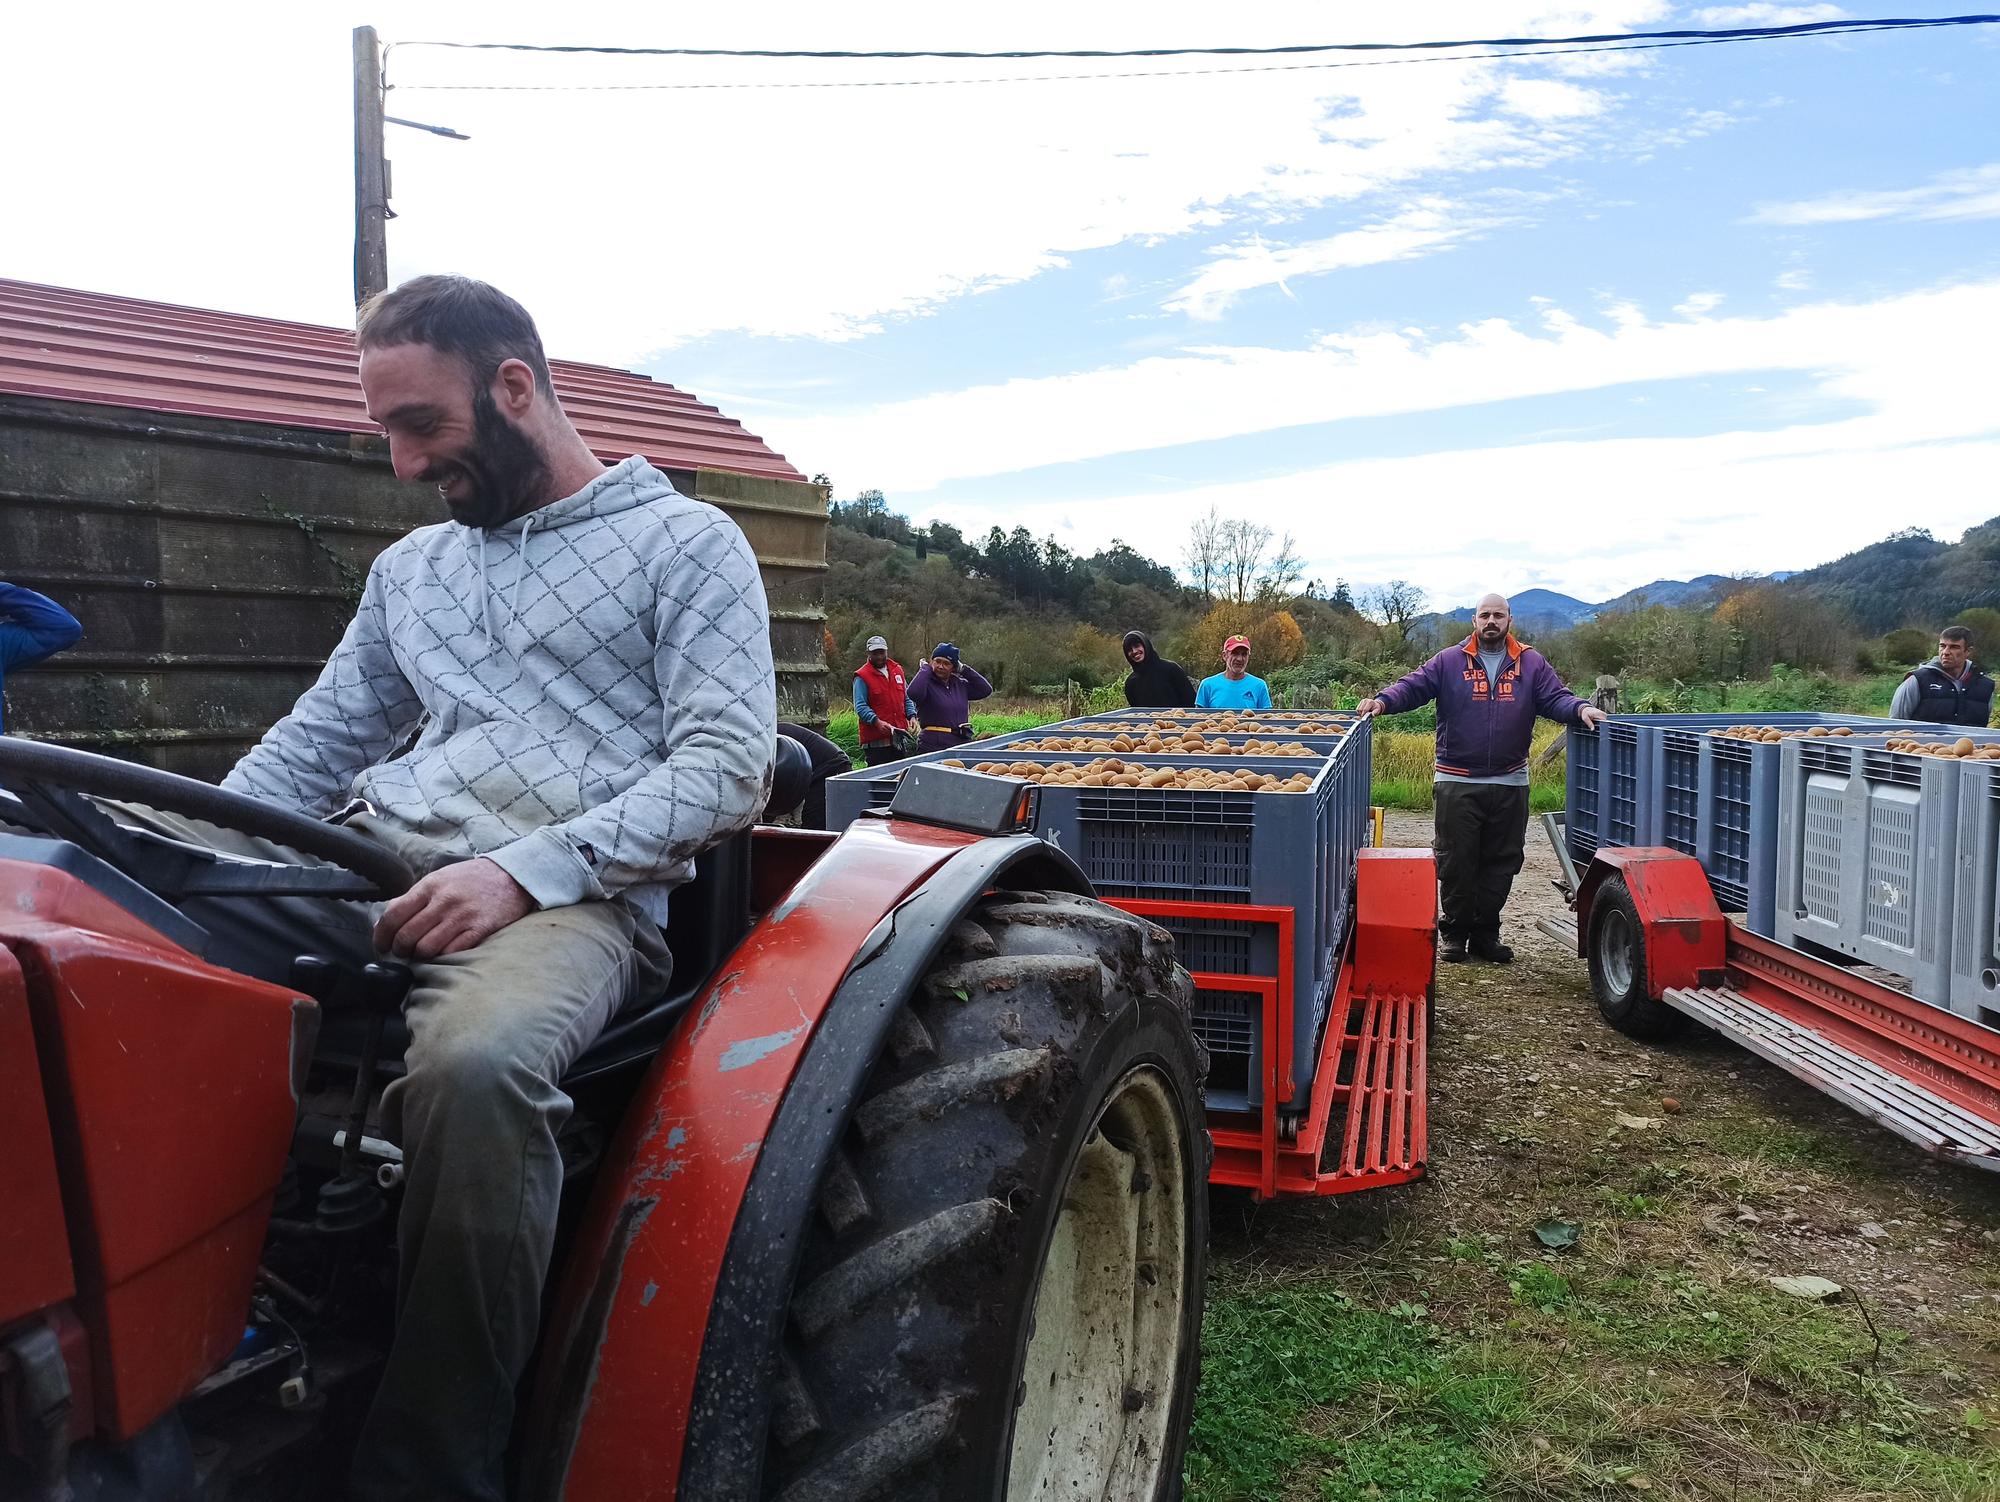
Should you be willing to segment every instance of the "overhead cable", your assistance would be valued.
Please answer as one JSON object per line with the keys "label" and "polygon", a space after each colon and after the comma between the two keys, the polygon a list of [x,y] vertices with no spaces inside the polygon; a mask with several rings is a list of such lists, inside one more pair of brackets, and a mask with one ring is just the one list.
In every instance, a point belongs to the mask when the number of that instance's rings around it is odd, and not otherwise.
{"label": "overhead cable", "polygon": [[1860,18],[1799,23],[1785,26],[1671,30],[1550,37],[1510,37],[1402,42],[1338,42],[1259,47],[1222,47],[985,51],[955,50],[907,50],[843,51],[796,49],[743,49],[446,41],[402,41],[398,46],[553,53],[710,58],[833,60],[953,60],[998,61],[1047,59],[1104,60],[1193,56],[1276,56],[1345,51],[1410,51],[1473,48],[1521,48],[1677,40],[1722,41],[1836,34],[1848,31],[1993,24],[2000,21],[2000,13],[1940,17]]}

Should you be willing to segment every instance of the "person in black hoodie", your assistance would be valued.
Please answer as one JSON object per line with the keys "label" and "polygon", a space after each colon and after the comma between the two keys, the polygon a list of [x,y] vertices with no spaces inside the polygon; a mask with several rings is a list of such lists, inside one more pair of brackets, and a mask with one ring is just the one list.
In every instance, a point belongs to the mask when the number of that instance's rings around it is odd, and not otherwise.
{"label": "person in black hoodie", "polygon": [[1123,639],[1124,655],[1133,668],[1123,685],[1128,704],[1136,708],[1186,708],[1195,705],[1196,693],[1194,683],[1178,663],[1160,657],[1149,636],[1135,629],[1126,633]]}

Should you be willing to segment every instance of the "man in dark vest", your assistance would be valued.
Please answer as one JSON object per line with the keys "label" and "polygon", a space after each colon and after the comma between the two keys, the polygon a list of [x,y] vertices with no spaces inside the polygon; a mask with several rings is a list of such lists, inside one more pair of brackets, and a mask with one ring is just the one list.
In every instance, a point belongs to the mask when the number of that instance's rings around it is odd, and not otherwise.
{"label": "man in dark vest", "polygon": [[1952,626],[1940,631],[1937,656],[1917,668],[1897,687],[1889,710],[1892,718],[1981,727],[1989,725],[1995,692],[1994,680],[1980,672],[1971,660],[1972,634],[1966,627]]}
{"label": "man in dark vest", "polygon": [[872,766],[902,758],[913,748],[915,710],[908,697],[908,684],[902,666],[890,657],[885,637],[873,636],[866,643],[867,660],[855,671],[852,698],[860,728],[859,737],[865,763]]}

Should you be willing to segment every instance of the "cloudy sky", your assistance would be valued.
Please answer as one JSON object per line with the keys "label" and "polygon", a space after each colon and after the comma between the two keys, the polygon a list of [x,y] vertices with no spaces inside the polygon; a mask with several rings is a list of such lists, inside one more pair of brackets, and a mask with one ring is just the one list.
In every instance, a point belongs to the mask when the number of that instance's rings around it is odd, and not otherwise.
{"label": "cloudy sky", "polygon": [[844,496],[879,487],[897,509],[975,530],[1020,524],[1086,551],[1118,537],[1172,562],[1193,518],[1215,507],[1291,531],[1320,579],[1417,581],[1439,605],[1536,584],[1597,600],[1656,578],[1805,567],[1909,525],[1950,536],[2000,511],[2000,89],[2000,27],[1612,54],[1231,71],[1245,62],[760,62],[530,55],[414,46],[437,39],[843,49],[1216,46],[1771,24],[1876,13],[1826,4],[1705,6],[1626,0],[1563,7],[1483,0],[1479,4],[856,6],[659,7],[382,5],[372,16],[323,6],[39,7],[9,21],[15,58],[0,115],[14,149],[0,275],[325,323],[346,322],[351,302],[350,26],[372,21],[390,43],[391,113],[457,127],[469,143],[392,130],[391,277],[459,269],[503,284],[535,311],[553,354],[635,367],[711,399]]}

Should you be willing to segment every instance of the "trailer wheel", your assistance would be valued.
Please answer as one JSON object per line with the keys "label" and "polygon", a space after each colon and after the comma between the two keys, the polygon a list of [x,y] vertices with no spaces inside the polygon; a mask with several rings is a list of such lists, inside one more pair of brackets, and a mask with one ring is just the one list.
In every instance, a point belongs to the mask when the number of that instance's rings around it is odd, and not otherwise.
{"label": "trailer wheel", "polygon": [[1647,989],[1644,927],[1624,879],[1609,874],[1598,887],[1592,903],[1587,954],[1592,989],[1601,1014],[1614,1029],[1638,1040],[1662,1040],[1683,1029],[1684,1015],[1650,996]]}
{"label": "trailer wheel", "polygon": [[908,1000],[844,1136],[806,1240],[777,1382],[762,1494],[788,1502],[856,1502],[862,1499],[1175,1499],[1194,1392],[1207,1250],[1208,1141],[1200,1092],[1207,1061],[1188,1024],[1191,984],[1163,931],[1146,921],[1070,894],[991,893],[958,925],[937,964]]}

